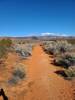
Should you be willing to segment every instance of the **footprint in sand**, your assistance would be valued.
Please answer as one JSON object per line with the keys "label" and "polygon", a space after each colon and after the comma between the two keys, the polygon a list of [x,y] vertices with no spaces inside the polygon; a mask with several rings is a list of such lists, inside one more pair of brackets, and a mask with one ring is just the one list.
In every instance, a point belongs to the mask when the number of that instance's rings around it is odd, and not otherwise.
{"label": "footprint in sand", "polygon": [[32,81],[28,83],[28,87],[31,88],[34,83],[33,81]]}
{"label": "footprint in sand", "polygon": [[31,93],[32,91],[32,87],[34,83],[33,81],[32,81],[28,83],[28,87],[30,90]]}

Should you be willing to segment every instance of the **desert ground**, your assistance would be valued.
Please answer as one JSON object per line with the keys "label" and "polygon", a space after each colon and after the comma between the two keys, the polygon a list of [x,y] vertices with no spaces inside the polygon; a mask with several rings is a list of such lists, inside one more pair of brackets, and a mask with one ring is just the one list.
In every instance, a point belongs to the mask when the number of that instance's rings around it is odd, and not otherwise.
{"label": "desert ground", "polygon": [[[54,59],[52,55],[50,55],[46,54],[46,53],[40,45],[38,42],[34,47],[32,51],[32,55],[26,59],[20,59],[20,57],[17,53],[13,52],[8,53],[7,59],[5,61],[6,66],[0,68],[0,88],[3,88],[7,97],[8,97],[8,100],[75,100],[75,83],[74,79],[73,81],[66,80],[62,77],[61,76],[56,74],[55,72],[63,68],[59,67],[56,67],[56,66],[52,64],[53,59]],[[18,84],[12,85],[8,84],[7,80],[13,75],[11,74],[13,70],[16,63],[21,64],[22,64],[26,72],[26,76],[23,80],[18,82]],[[3,100],[2,96],[0,96],[0,100]]]}

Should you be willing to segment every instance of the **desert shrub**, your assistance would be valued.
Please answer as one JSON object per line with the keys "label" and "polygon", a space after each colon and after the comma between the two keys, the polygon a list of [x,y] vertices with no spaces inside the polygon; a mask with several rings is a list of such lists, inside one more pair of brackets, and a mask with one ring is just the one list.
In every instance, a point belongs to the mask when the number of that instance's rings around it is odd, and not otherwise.
{"label": "desert shrub", "polygon": [[4,46],[9,48],[9,46],[10,48],[12,44],[12,40],[10,39],[2,39],[0,42],[0,46]]}
{"label": "desert shrub", "polygon": [[11,46],[12,45],[12,41],[9,39],[4,39],[0,40],[0,58],[3,58],[7,53],[7,52]]}
{"label": "desert shrub", "polygon": [[31,54],[27,51],[23,51],[22,49],[21,53],[20,53],[22,58],[26,58],[30,56]]}
{"label": "desert shrub", "polygon": [[60,56],[59,56],[54,59],[53,63],[58,66],[61,66],[67,68],[71,66],[75,65],[75,55],[73,54],[74,55],[69,54],[65,54]]}
{"label": "desert shrub", "polygon": [[27,43],[29,44],[23,44],[19,45],[19,44],[14,46],[14,51],[15,49],[16,53],[18,53],[21,58],[27,58],[32,55],[32,51],[34,44]]}
{"label": "desert shrub", "polygon": [[4,64],[4,60],[7,56],[8,52],[9,51],[12,44],[12,41],[9,39],[4,39],[0,40],[0,65],[3,64]]}
{"label": "desert shrub", "polygon": [[25,76],[25,72],[23,68],[22,69],[22,65],[21,67],[17,67],[13,72],[13,76],[16,77],[20,78],[18,79],[23,79]]}
{"label": "desert shrub", "polygon": [[75,66],[72,66],[67,69],[54,71],[56,72],[55,73],[59,75],[64,77],[65,79],[72,80],[74,77],[75,79]]}
{"label": "desert shrub", "polygon": [[58,50],[59,48],[59,52],[62,53],[69,51],[71,51],[72,47],[72,45],[66,41],[57,41],[57,45],[56,43]]}
{"label": "desert shrub", "polygon": [[55,49],[54,44],[55,46],[55,42],[53,41],[46,41],[48,42],[44,42],[43,45],[43,49],[48,53],[53,54]]}
{"label": "desert shrub", "polygon": [[75,77],[75,67],[74,66],[72,67],[68,68],[70,69],[65,69],[64,72],[66,76],[65,78],[67,79],[71,79]]}
{"label": "desert shrub", "polygon": [[3,67],[5,65],[4,62],[4,58],[6,58],[6,52],[4,48],[2,47],[0,47],[0,69],[2,65]]}
{"label": "desert shrub", "polygon": [[15,66],[15,67],[12,73],[12,77],[8,80],[8,83],[12,85],[16,84],[21,80],[23,80],[26,76],[24,65],[20,64],[16,65]]}
{"label": "desert shrub", "polygon": [[1,59],[6,56],[6,51],[7,53],[6,47],[2,46],[0,46],[0,59]]}
{"label": "desert shrub", "polygon": [[55,55],[67,52],[71,51],[73,48],[73,46],[69,43],[66,41],[47,41],[49,42],[44,42],[43,45],[44,50],[48,53]]}
{"label": "desert shrub", "polygon": [[71,38],[66,40],[68,41],[68,42],[75,45],[75,38]]}
{"label": "desert shrub", "polygon": [[23,50],[19,48],[19,49],[16,50],[16,54],[17,52],[21,58],[26,58],[30,56],[31,55],[28,51],[24,50]]}

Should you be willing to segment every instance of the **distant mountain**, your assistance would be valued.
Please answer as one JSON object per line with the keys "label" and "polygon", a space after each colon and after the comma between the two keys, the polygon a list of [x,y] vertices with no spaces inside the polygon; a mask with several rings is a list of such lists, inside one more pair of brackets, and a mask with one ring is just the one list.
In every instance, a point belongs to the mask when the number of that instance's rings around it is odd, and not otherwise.
{"label": "distant mountain", "polygon": [[0,37],[0,39],[7,38],[14,39],[12,40],[16,39],[20,39],[33,40],[47,40],[60,39],[75,39],[75,36],[66,36],[68,37],[64,36],[32,36],[28,37]]}

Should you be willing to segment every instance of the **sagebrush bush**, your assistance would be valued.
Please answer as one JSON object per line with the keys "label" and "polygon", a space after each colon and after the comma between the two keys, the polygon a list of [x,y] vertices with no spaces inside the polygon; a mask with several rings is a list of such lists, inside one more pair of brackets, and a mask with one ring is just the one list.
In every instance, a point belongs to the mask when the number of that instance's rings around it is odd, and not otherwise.
{"label": "sagebrush bush", "polygon": [[30,56],[31,55],[28,51],[20,49],[18,49],[17,48],[16,53],[18,53],[21,58],[26,58]]}
{"label": "sagebrush bush", "polygon": [[68,68],[70,69],[65,69],[64,72],[66,76],[65,78],[67,79],[71,79],[75,77],[75,67],[74,66],[72,67]]}
{"label": "sagebrush bush", "polygon": [[20,78],[18,79],[23,79],[25,76],[25,72],[23,68],[19,67],[17,67],[13,72],[13,76],[16,77]]}
{"label": "sagebrush bush", "polygon": [[21,58],[27,58],[32,55],[32,51],[34,44],[27,44],[29,43],[20,45],[18,44],[14,46],[14,51],[15,49],[16,53],[18,53]]}
{"label": "sagebrush bush", "polygon": [[8,83],[11,85],[17,84],[20,80],[23,80],[26,76],[25,68],[23,67],[26,67],[22,64],[16,64],[14,67],[14,69],[12,73],[12,77],[8,80]]}
{"label": "sagebrush bush", "polygon": [[74,45],[69,43],[70,42],[64,41],[46,41],[48,42],[44,42],[43,45],[44,50],[49,54],[52,54],[54,57],[54,59],[52,63],[53,64],[57,66],[63,67],[64,70],[58,71],[55,73],[62,75],[64,78],[69,79],[73,79],[71,78],[75,77],[75,67],[71,67],[74,66],[75,66],[75,46]]}
{"label": "sagebrush bush", "polygon": [[71,51],[73,48],[72,44],[71,44],[66,41],[47,41],[49,42],[44,42],[43,45],[44,50],[48,53],[55,55],[67,52]]}
{"label": "sagebrush bush", "polygon": [[59,70],[55,71],[55,73],[64,77],[64,79],[70,80],[75,79],[75,66],[72,66],[67,69]]}
{"label": "sagebrush bush", "polygon": [[61,66],[67,68],[71,66],[75,65],[75,55],[73,54],[74,55],[69,54],[65,54],[60,56],[59,56],[54,59],[53,63],[56,65]]}

